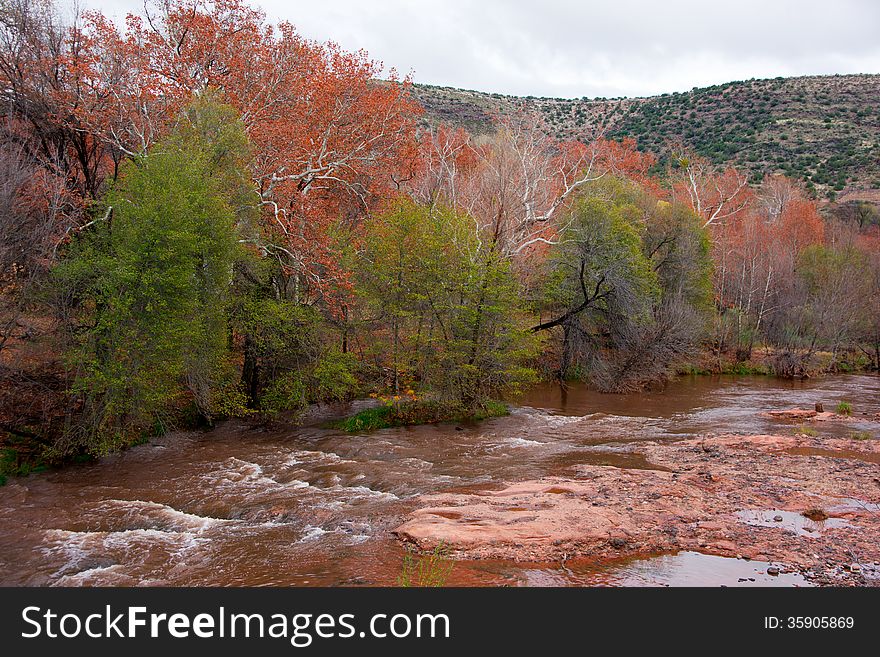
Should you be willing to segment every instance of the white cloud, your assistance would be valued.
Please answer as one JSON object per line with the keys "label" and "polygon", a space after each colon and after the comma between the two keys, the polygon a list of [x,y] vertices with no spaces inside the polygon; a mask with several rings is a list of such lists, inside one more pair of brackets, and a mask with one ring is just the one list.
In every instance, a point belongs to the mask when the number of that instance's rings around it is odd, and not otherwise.
{"label": "white cloud", "polygon": [[[402,73],[413,72],[415,81],[516,94],[571,97],[588,96],[651,95],[741,79],[813,74],[880,73],[880,42],[875,35],[880,22],[880,4],[873,0],[739,0],[735,2],[710,2],[706,0],[666,0],[655,2],[628,0],[373,0],[334,0],[327,2],[276,0],[256,0],[271,19],[292,21],[304,36],[322,41],[332,39],[348,49],[362,49]],[[85,4],[122,17],[127,10],[139,11],[142,0],[84,0]]]}

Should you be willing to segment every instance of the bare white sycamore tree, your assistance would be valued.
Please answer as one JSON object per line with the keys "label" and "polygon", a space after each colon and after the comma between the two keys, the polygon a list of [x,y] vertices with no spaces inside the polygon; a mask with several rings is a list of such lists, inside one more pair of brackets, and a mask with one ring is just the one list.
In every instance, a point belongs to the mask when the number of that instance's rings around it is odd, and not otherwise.
{"label": "bare white sycamore tree", "polygon": [[706,159],[690,152],[682,146],[675,146],[673,150],[673,156],[679,167],[676,183],[673,187],[674,195],[686,197],[692,208],[704,221],[704,227],[716,226],[725,222],[747,208],[749,201],[747,176],[731,168],[720,171]]}
{"label": "bare white sycamore tree", "polygon": [[539,114],[523,112],[500,121],[495,134],[472,137],[463,132],[442,128],[428,130],[423,136],[424,172],[411,191],[418,201],[432,203],[440,200],[474,217],[481,235],[490,240],[493,248],[508,257],[518,256],[537,244],[556,244],[564,227],[560,222],[561,210],[581,188],[617,170],[623,151],[612,147],[598,135],[589,143],[577,142],[561,143],[551,138]]}

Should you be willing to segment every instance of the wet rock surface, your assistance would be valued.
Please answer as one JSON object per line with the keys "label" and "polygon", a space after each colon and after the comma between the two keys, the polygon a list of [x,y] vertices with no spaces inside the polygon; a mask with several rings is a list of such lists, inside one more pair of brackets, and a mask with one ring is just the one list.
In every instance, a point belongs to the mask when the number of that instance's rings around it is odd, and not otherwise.
{"label": "wet rock surface", "polygon": [[[799,573],[811,583],[835,585],[873,585],[880,582],[880,466],[866,458],[880,451],[880,441],[812,437],[804,435],[709,436],[672,443],[647,442],[630,447],[662,470],[628,469],[594,465],[575,465],[572,476],[544,478],[514,483],[499,489],[421,496],[421,504],[395,532],[400,539],[426,551],[443,542],[457,559],[510,559],[520,561],[548,561],[578,558],[603,559],[692,551],[704,554],[771,562],[776,573]],[[814,522],[802,514],[817,515],[828,519]],[[789,453],[794,448],[805,449],[807,454]],[[810,449],[820,450],[821,456],[809,454]]]}
{"label": "wet rock surface", "polygon": [[817,404],[817,408],[812,410],[799,408],[780,410],[768,411],[763,414],[765,417],[776,420],[796,422],[825,422],[829,421],[838,422],[850,422],[862,420],[875,421],[880,421],[880,415],[876,415],[872,416],[868,413],[864,412],[857,415],[825,411],[821,404]]}

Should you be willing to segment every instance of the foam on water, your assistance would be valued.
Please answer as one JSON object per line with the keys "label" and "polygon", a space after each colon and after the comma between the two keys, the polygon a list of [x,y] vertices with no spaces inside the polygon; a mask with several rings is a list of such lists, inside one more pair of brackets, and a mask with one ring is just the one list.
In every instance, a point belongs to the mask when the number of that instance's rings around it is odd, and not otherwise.
{"label": "foam on water", "polygon": [[301,537],[299,542],[307,542],[317,540],[323,535],[329,533],[328,531],[321,527],[317,527],[309,525],[305,525],[303,532],[303,536]]}
{"label": "foam on water", "polygon": [[308,524],[302,529],[303,533],[298,542],[303,543],[313,542],[318,540],[325,536],[334,536],[343,538],[346,543],[350,545],[356,545],[364,542],[370,539],[374,532],[374,527],[368,522],[362,521],[344,520],[335,526],[319,526]]}
{"label": "foam on water", "polygon": [[202,476],[216,492],[217,489],[245,490],[254,492],[303,489],[311,486],[309,482],[296,478],[285,481],[276,479],[273,475],[266,473],[262,465],[234,457],[230,457],[217,468],[210,471]]}
{"label": "foam on water", "polygon": [[121,564],[111,564],[113,565],[91,567],[78,572],[62,575],[52,583],[57,586],[77,586],[101,584],[113,584],[125,577],[124,568]]}
{"label": "foam on water", "polygon": [[512,410],[511,415],[521,417],[550,428],[557,428],[589,419],[593,418],[597,414],[575,415],[567,415],[552,413],[542,410],[529,407],[523,407]]}
{"label": "foam on water", "polygon": [[313,464],[325,462],[328,463],[348,463],[352,462],[344,458],[333,452],[329,452],[306,450],[298,450],[289,455],[282,463],[286,466],[291,466],[305,464]]}
{"label": "foam on water", "polygon": [[398,500],[398,496],[393,493],[375,490],[367,486],[348,486],[336,485],[323,490],[335,493],[341,493],[349,496],[354,499],[365,498],[377,498],[387,500]]}
{"label": "foam on water", "polygon": [[119,566],[113,573],[127,566],[136,566],[145,562],[152,553],[161,552],[166,560],[177,560],[181,555],[206,544],[209,540],[191,532],[180,532],[151,529],[131,529],[119,531],[72,531],[57,529],[51,529],[44,532],[45,542],[41,550],[48,558],[60,560],[61,564],[55,573],[55,579],[74,576],[79,573]]}
{"label": "foam on water", "polygon": [[514,437],[506,440],[506,444],[518,447],[541,447],[545,445],[545,443],[533,440],[518,437]]}
{"label": "foam on water", "polygon": [[168,505],[150,501],[109,499],[93,507],[96,513],[114,516],[117,521],[122,520],[129,525],[126,529],[156,529],[174,531],[178,530],[201,531],[221,524],[235,522],[230,519],[210,517],[184,512]]}

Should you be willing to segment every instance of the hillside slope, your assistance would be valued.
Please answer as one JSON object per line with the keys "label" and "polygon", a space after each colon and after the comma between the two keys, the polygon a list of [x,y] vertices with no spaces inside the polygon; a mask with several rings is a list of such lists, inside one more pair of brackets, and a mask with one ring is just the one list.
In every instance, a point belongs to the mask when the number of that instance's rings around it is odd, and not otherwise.
{"label": "hillside slope", "polygon": [[506,114],[521,106],[541,112],[551,133],[563,139],[604,132],[613,138],[636,137],[640,148],[664,156],[670,143],[681,142],[718,163],[731,163],[749,172],[756,182],[767,173],[782,173],[802,180],[820,195],[852,197],[880,187],[880,74],[784,78],[732,82],[685,92],[645,98],[603,99],[563,99],[511,96],[416,84],[413,92],[425,108],[427,121],[459,125],[477,133],[492,131],[493,116]]}

